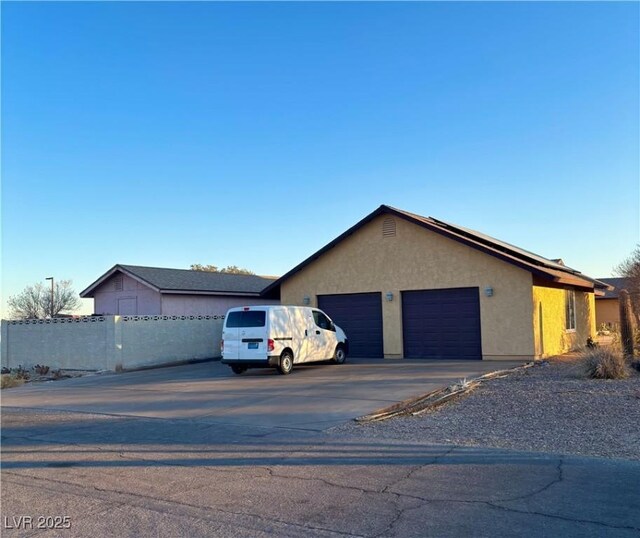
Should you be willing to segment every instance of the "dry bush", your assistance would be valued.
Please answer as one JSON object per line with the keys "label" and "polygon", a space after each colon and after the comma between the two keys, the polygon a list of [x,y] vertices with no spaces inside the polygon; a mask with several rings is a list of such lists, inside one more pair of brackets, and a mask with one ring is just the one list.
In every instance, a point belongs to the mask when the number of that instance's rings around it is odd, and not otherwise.
{"label": "dry bush", "polygon": [[43,375],[41,376],[47,375],[50,369],[50,367],[45,365],[40,365],[38,364],[34,366],[34,371],[39,375]]}
{"label": "dry bush", "polygon": [[12,374],[2,374],[0,378],[1,379],[0,384],[0,388],[3,389],[10,388],[22,385],[25,381],[24,378],[18,377]]}
{"label": "dry bush", "polygon": [[624,379],[629,377],[629,369],[622,353],[617,349],[613,347],[598,347],[600,348],[590,349],[583,352],[581,358],[581,362],[588,377],[596,379]]}

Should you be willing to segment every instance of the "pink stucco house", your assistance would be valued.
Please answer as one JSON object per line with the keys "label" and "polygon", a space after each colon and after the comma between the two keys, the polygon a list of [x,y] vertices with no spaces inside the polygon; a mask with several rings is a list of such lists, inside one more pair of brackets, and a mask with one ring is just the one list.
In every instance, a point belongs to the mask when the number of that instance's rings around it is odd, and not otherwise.
{"label": "pink stucco house", "polygon": [[177,269],[134,266],[117,264],[80,293],[81,298],[94,298],[94,313],[102,315],[166,315],[171,316],[224,315],[230,307],[252,304],[279,304],[279,298],[272,296],[268,299],[261,297],[261,291],[276,279],[253,275],[241,275]]}

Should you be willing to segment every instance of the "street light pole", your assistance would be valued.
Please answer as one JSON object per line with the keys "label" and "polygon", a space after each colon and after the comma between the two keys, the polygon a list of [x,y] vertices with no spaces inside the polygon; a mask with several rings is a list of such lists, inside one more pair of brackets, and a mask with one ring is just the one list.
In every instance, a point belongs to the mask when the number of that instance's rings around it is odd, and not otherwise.
{"label": "street light pole", "polygon": [[51,296],[50,315],[51,319],[53,319],[54,315],[54,277],[48,277],[44,280],[50,280],[51,282]]}

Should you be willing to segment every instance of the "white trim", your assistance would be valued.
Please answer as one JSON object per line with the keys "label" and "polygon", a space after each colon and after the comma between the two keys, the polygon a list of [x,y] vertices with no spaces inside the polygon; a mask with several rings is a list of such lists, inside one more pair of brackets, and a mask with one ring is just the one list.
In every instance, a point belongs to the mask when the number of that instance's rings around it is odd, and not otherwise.
{"label": "white trim", "polygon": [[96,281],[84,290],[79,294],[81,298],[86,298],[89,293],[93,293],[95,289],[101,285],[118,271],[129,277],[149,288],[159,293],[161,290],[140,278],[118,265],[116,265]]}

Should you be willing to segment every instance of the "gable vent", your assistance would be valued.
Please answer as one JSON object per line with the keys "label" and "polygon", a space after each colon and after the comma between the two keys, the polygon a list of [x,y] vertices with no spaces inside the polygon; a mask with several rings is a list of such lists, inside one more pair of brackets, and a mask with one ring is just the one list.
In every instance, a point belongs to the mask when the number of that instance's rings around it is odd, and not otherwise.
{"label": "gable vent", "polygon": [[383,237],[391,237],[396,236],[396,222],[393,217],[389,217],[384,219],[382,226]]}
{"label": "gable vent", "polygon": [[122,291],[123,289],[123,277],[121,276],[114,278],[114,287],[115,291]]}

